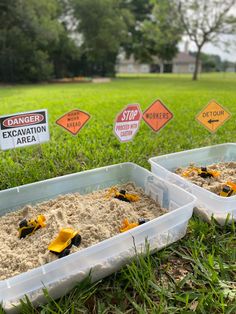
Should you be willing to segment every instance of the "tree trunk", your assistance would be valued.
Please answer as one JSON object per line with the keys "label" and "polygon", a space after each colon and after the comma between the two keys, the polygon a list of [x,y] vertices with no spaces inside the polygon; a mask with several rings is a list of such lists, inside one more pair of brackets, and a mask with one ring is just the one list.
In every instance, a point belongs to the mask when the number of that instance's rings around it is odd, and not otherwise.
{"label": "tree trunk", "polygon": [[199,63],[200,59],[201,47],[198,47],[198,50],[196,56],[195,62],[195,66],[193,75],[192,79],[195,80],[199,79],[198,78]]}

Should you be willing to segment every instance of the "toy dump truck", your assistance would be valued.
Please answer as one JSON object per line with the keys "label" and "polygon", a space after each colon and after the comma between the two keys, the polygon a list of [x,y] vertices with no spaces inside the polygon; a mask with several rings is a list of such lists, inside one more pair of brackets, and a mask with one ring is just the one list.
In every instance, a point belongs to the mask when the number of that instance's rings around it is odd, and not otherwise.
{"label": "toy dump truck", "polygon": [[61,230],[60,231],[56,239],[53,240],[48,247],[48,250],[55,254],[60,258],[64,257],[70,254],[70,248],[74,245],[78,247],[80,245],[81,241],[81,237],[77,230],[76,232],[71,228],[65,228]]}
{"label": "toy dump truck", "polygon": [[235,194],[236,194],[236,184],[232,182],[228,181],[223,187],[222,191],[220,192],[220,196],[227,197],[231,196]]}
{"label": "toy dump truck", "polygon": [[22,220],[19,224],[18,233],[19,231],[19,237],[20,239],[32,234],[37,230],[46,226],[46,222],[45,224],[46,219],[44,215],[38,215],[36,219],[32,219],[27,221],[26,219]]}

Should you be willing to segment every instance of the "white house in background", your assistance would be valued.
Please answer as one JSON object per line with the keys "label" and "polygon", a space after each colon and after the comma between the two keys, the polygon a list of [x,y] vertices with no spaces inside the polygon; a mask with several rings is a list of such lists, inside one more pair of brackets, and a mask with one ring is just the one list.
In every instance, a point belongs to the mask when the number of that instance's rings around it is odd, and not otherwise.
{"label": "white house in background", "polygon": [[229,63],[227,67],[226,66],[225,72],[236,72],[236,63],[230,62]]}
{"label": "white house in background", "polygon": [[[160,61],[157,57],[153,57],[151,63],[141,63],[135,60],[133,56],[127,59],[124,54],[119,54],[118,61],[116,67],[117,73],[165,73],[193,73],[195,65],[195,58],[188,53],[184,52],[179,52],[174,59],[170,62],[164,62]],[[201,62],[199,68],[199,72],[201,72]]]}

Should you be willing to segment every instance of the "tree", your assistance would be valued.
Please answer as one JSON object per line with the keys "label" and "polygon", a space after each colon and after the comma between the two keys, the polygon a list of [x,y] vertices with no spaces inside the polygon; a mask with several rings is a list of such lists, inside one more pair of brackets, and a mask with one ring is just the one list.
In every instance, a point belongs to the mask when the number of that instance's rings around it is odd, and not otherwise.
{"label": "tree", "polygon": [[59,8],[57,0],[5,0],[0,0],[0,80],[9,82],[36,81],[47,80],[53,73],[53,64],[50,59],[49,51],[59,40],[60,35],[63,29],[58,20],[59,12]]}
{"label": "tree", "polygon": [[51,62],[53,65],[53,73],[54,77],[58,78],[71,77],[76,76],[80,73],[78,68],[78,64],[80,61],[80,50],[76,45],[74,41],[68,35],[67,31],[65,29],[60,35],[57,43],[56,44],[49,48],[49,55]]}
{"label": "tree", "polygon": [[[220,57],[221,56],[211,54],[201,53],[200,58],[202,66],[202,70],[206,72],[210,72],[217,71],[217,72],[222,71],[222,61]],[[196,54],[197,53],[193,54],[196,55]]]}
{"label": "tree", "polygon": [[82,52],[82,58],[87,65],[85,70],[86,74],[103,76],[108,75],[114,75],[116,59],[121,44],[127,37],[127,21],[130,17],[129,12],[121,7],[121,0],[73,0],[74,14],[78,21],[77,31],[82,35],[80,48]]}
{"label": "tree", "polygon": [[150,20],[152,11],[153,5],[150,0],[122,0],[122,7],[126,9],[131,13],[132,17],[127,24],[128,32],[129,35],[127,40],[123,43],[122,42],[122,47],[129,57],[132,53],[135,58],[141,61],[145,61],[149,59],[149,53],[144,44],[143,27],[143,23],[148,20]]}
{"label": "tree", "polygon": [[187,0],[189,1],[181,0],[177,0],[178,4],[178,10],[182,25],[186,33],[192,42],[193,41],[195,44],[197,49],[195,65],[195,69],[193,75],[193,80],[197,80],[200,56],[202,49],[205,44],[210,42],[215,43],[219,37],[220,34],[231,34],[235,32],[236,28],[236,18],[230,12],[236,4],[236,0]]}
{"label": "tree", "polygon": [[145,45],[149,51],[151,57],[155,55],[159,57],[162,62],[166,61],[170,61],[174,58],[178,51],[178,44],[181,39],[183,32],[180,22],[178,18],[177,9],[172,0],[155,0],[154,3],[155,3],[152,12],[152,16],[151,20],[146,20],[143,24],[142,30],[144,35],[144,39]]}

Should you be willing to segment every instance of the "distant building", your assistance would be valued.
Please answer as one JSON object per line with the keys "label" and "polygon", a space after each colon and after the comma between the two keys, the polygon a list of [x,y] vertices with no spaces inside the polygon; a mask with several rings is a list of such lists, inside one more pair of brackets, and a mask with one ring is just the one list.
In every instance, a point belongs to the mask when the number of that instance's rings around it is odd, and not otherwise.
{"label": "distant building", "polygon": [[[118,73],[137,73],[135,74],[142,73],[193,73],[195,65],[195,58],[188,53],[184,52],[179,52],[175,58],[170,62],[164,62],[160,61],[157,57],[153,57],[151,63],[141,63],[135,60],[133,56],[126,60],[124,53],[119,56],[116,68]],[[201,72],[201,61],[199,67],[199,72]]]}
{"label": "distant building", "polygon": [[225,72],[236,72],[236,63],[230,62],[228,62],[227,66],[225,68]]}

